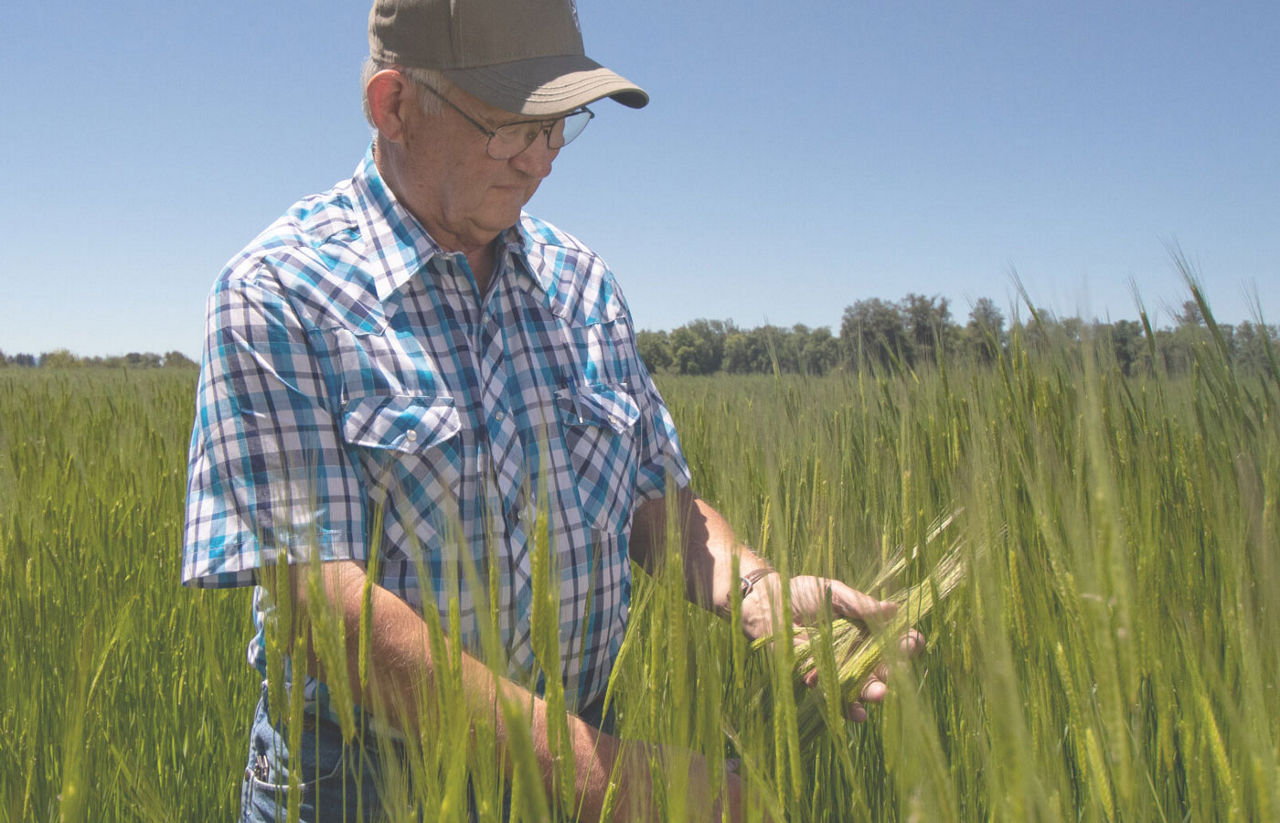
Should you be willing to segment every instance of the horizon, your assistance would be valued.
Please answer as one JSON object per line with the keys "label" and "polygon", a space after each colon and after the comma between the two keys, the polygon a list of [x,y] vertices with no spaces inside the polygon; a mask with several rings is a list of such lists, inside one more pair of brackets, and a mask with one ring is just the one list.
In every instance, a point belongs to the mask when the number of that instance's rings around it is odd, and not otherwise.
{"label": "horizon", "polygon": [[[61,346],[41,351],[0,351],[1,365],[11,365],[16,356],[33,356],[38,366],[41,356],[65,354],[86,362],[74,365],[96,365],[95,361],[121,360],[135,356],[147,357],[154,356],[164,360],[163,366],[171,366],[167,358],[176,353],[196,367],[200,366],[200,352],[193,354],[176,350],[143,349],[126,352],[84,353]],[[1026,315],[1016,312],[1010,315],[1001,308],[1002,332],[1008,334],[1016,327],[1029,328],[1035,324],[1031,311],[1048,311],[1047,321],[1069,325],[1073,320],[1081,324],[1082,340],[1094,329],[1113,326],[1122,322],[1141,322],[1141,313],[1132,318],[1125,317],[1108,319],[1075,315],[1060,315],[1037,306],[1029,306],[1024,301],[1022,308]],[[801,322],[781,327],[766,322],[749,326],[737,324],[733,318],[698,317],[668,329],[636,328],[637,333],[654,333],[669,335],[678,329],[702,322],[724,325],[726,333],[753,333],[765,328],[773,328],[790,335],[799,326],[805,326],[808,332],[826,328],[836,340],[842,339],[841,325],[810,326]],[[1173,333],[1181,324],[1179,314],[1185,312],[1187,305],[1196,305],[1188,283],[1188,299],[1175,311],[1170,307],[1166,323],[1158,324],[1148,310],[1147,315],[1154,333]],[[948,323],[963,332],[971,318],[969,313],[954,313],[948,305]],[[1209,320],[1218,326],[1234,331],[1244,324],[1258,325],[1257,321],[1247,320],[1236,323],[1221,321],[1213,315],[1211,304]],[[1280,324],[1267,322],[1262,324],[1270,331],[1273,338],[1280,334]],[[909,295],[904,295],[902,299],[890,304],[900,309]],[[1207,327],[1206,318],[1201,317],[1201,327]],[[938,296],[921,295],[932,300]],[[1199,306],[1194,309],[1199,314]]]}

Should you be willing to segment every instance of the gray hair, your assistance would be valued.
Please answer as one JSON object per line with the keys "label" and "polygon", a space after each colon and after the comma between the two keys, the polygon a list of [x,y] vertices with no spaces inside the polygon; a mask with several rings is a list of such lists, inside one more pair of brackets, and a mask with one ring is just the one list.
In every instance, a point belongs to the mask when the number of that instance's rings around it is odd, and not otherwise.
{"label": "gray hair", "polygon": [[438,70],[416,67],[406,67],[368,57],[364,62],[361,73],[362,105],[365,117],[370,126],[376,129],[372,119],[368,96],[368,84],[372,77],[380,71],[391,69],[398,71],[415,84],[421,110],[427,114],[438,114],[444,106],[438,96],[427,91],[424,87],[433,88],[441,93],[447,93],[453,87],[449,80]]}

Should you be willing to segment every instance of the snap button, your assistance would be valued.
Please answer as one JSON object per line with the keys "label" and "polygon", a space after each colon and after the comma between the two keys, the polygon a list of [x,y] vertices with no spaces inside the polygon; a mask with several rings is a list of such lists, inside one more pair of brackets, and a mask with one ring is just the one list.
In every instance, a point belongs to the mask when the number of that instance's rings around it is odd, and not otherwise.
{"label": "snap button", "polygon": [[409,430],[406,434],[406,439],[410,441],[416,441],[418,437],[416,430]]}
{"label": "snap button", "polygon": [[500,422],[504,419],[505,415],[503,411],[499,410],[494,415],[495,419]]}

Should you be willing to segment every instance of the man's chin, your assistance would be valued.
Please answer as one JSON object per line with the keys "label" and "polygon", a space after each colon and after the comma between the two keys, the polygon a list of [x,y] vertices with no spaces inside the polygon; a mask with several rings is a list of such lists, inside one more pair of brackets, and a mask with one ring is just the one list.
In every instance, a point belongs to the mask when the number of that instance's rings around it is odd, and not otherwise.
{"label": "man's chin", "polygon": [[510,207],[495,211],[490,219],[487,223],[486,228],[492,230],[495,234],[513,226],[519,221],[524,203],[522,202],[518,205],[514,205]]}
{"label": "man's chin", "polygon": [[519,223],[520,211],[511,212],[509,219],[500,219],[496,216],[487,219],[472,221],[470,232],[473,240],[481,240],[485,243],[491,242],[495,239],[504,231]]}
{"label": "man's chin", "polygon": [[524,187],[502,187],[494,190],[495,196],[492,201],[493,205],[493,211],[497,214],[512,214],[518,217],[519,213],[532,197],[537,188],[530,190]]}

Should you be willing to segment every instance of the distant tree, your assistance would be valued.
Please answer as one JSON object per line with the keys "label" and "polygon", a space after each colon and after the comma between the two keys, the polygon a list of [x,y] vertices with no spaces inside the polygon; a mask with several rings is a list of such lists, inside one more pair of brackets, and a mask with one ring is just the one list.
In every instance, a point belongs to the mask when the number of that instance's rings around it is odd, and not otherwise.
{"label": "distant tree", "polygon": [[782,328],[770,325],[764,325],[752,330],[749,334],[753,340],[754,360],[751,370],[758,373],[773,373],[776,367],[778,371],[792,373],[799,371],[797,353],[793,350],[794,342],[790,333]]}
{"label": "distant tree", "polygon": [[1208,344],[1207,331],[1202,327],[1184,324],[1172,329],[1165,328],[1157,331],[1155,336],[1157,353],[1166,371],[1171,375],[1180,375],[1189,373],[1197,356]]}
{"label": "distant tree", "polygon": [[35,368],[38,364],[37,359],[34,355],[27,353],[19,353],[10,357],[10,364],[18,367]]}
{"label": "distant tree", "polygon": [[637,351],[651,373],[668,370],[673,362],[667,333],[663,331],[654,332],[650,331],[641,331],[636,334]]}
{"label": "distant tree", "polygon": [[1077,317],[1061,319],[1045,308],[1029,308],[1031,316],[1023,325],[1016,324],[1012,330],[1021,335],[1024,343],[1031,350],[1043,353],[1066,350],[1077,351],[1083,329],[1083,322]]}
{"label": "distant tree", "polygon": [[1280,359],[1280,336],[1276,327],[1247,321],[1236,326],[1234,336],[1236,344],[1236,362],[1242,371],[1255,374],[1269,374],[1273,367],[1273,359]]}
{"label": "distant tree", "polygon": [[1004,317],[991,299],[983,297],[976,301],[972,309],[964,332],[965,348],[978,362],[987,363],[993,362],[1004,348],[1005,340]]}
{"label": "distant tree", "polygon": [[680,374],[698,375],[711,373],[712,353],[708,345],[690,330],[682,327],[673,331],[671,336],[673,365],[674,370]]}
{"label": "distant tree", "polygon": [[907,344],[906,327],[898,307],[878,297],[858,301],[844,310],[840,332],[840,341],[846,363],[855,370],[868,362],[886,366],[903,359]]}
{"label": "distant tree", "polygon": [[825,375],[835,368],[840,359],[839,341],[834,337],[828,327],[819,327],[810,332],[805,339],[800,359],[802,371],[807,374],[814,375]]}
{"label": "distant tree", "polygon": [[131,352],[125,355],[125,365],[132,368],[155,368],[161,366],[161,359],[159,355],[152,353],[145,353]]}
{"label": "distant tree", "polygon": [[758,342],[752,334],[746,332],[736,331],[725,336],[721,366],[725,372],[737,374],[749,373],[756,370],[757,362],[762,353],[757,346]]}
{"label": "distant tree", "polygon": [[[827,327],[813,329],[801,323],[788,328],[767,325],[741,330],[730,320],[697,319],[670,332],[638,332],[637,347],[650,370],[695,375],[724,371],[735,374],[784,372],[823,375],[837,368],[914,366],[940,352],[944,355],[962,354],[978,363],[993,363],[1013,339],[1033,353],[1067,356],[1080,363],[1095,343],[1110,347],[1123,374],[1140,374],[1160,366],[1166,374],[1185,374],[1207,347],[1223,347],[1228,360],[1251,372],[1280,372],[1280,342],[1276,327],[1244,322],[1236,326],[1217,325],[1197,301],[1185,301],[1172,326],[1152,331],[1149,338],[1147,321],[1122,320],[1112,323],[1057,315],[1027,303],[1025,322],[1016,308],[1010,323],[990,298],[977,299],[963,328],[952,320],[947,299],[910,293],[896,303],[877,298],[860,300],[844,309],[838,337]],[[129,366],[147,365],[156,356],[131,354],[124,358]]]}
{"label": "distant tree", "polygon": [[727,332],[735,330],[731,322],[698,319],[676,329],[670,334],[670,343],[674,369],[680,374],[711,374],[720,369]]}
{"label": "distant tree", "polygon": [[968,326],[993,331],[998,335],[1004,332],[1005,317],[992,299],[984,297],[978,299],[974,304],[970,312]]}
{"label": "distant tree", "polygon": [[839,343],[825,327],[814,330],[803,324],[798,324],[789,329],[767,325],[748,330],[734,329],[725,333],[721,367],[726,372],[740,374],[752,373],[771,374],[776,369],[782,373],[825,374],[837,364],[840,358]]}
{"label": "distant tree", "polygon": [[949,305],[947,299],[939,296],[930,297],[910,292],[899,304],[908,343],[904,348],[908,362],[913,364],[932,357],[937,350],[949,350],[953,328],[950,321]]}
{"label": "distant tree", "polygon": [[[1211,318],[1205,318],[1196,300],[1184,301],[1181,312],[1176,316],[1174,328],[1160,330],[1156,335],[1157,349],[1165,369],[1173,375],[1188,373],[1197,356],[1211,343],[1211,332],[1207,325]],[[1233,339],[1231,327],[1217,327],[1230,349]]]}
{"label": "distant tree", "polygon": [[39,365],[42,368],[69,368],[81,366],[81,361],[72,353],[66,349],[58,349],[53,351],[44,353],[40,356]]}
{"label": "distant tree", "polygon": [[1188,300],[1183,303],[1182,311],[1177,315],[1176,320],[1177,328],[1190,327],[1199,327],[1205,325],[1205,319],[1198,303],[1194,300]]}
{"label": "distant tree", "polygon": [[790,330],[784,331],[785,341],[788,351],[788,357],[792,365],[792,370],[798,372],[806,374],[810,373],[804,362],[804,351],[813,332],[806,324],[794,324]]}
{"label": "distant tree", "polygon": [[1112,348],[1118,364],[1125,375],[1134,375],[1147,360],[1143,326],[1138,321],[1120,320],[1109,326],[1108,331]]}
{"label": "distant tree", "polygon": [[198,368],[198,363],[189,358],[182,353],[175,350],[167,353],[163,356],[163,366],[166,368]]}

